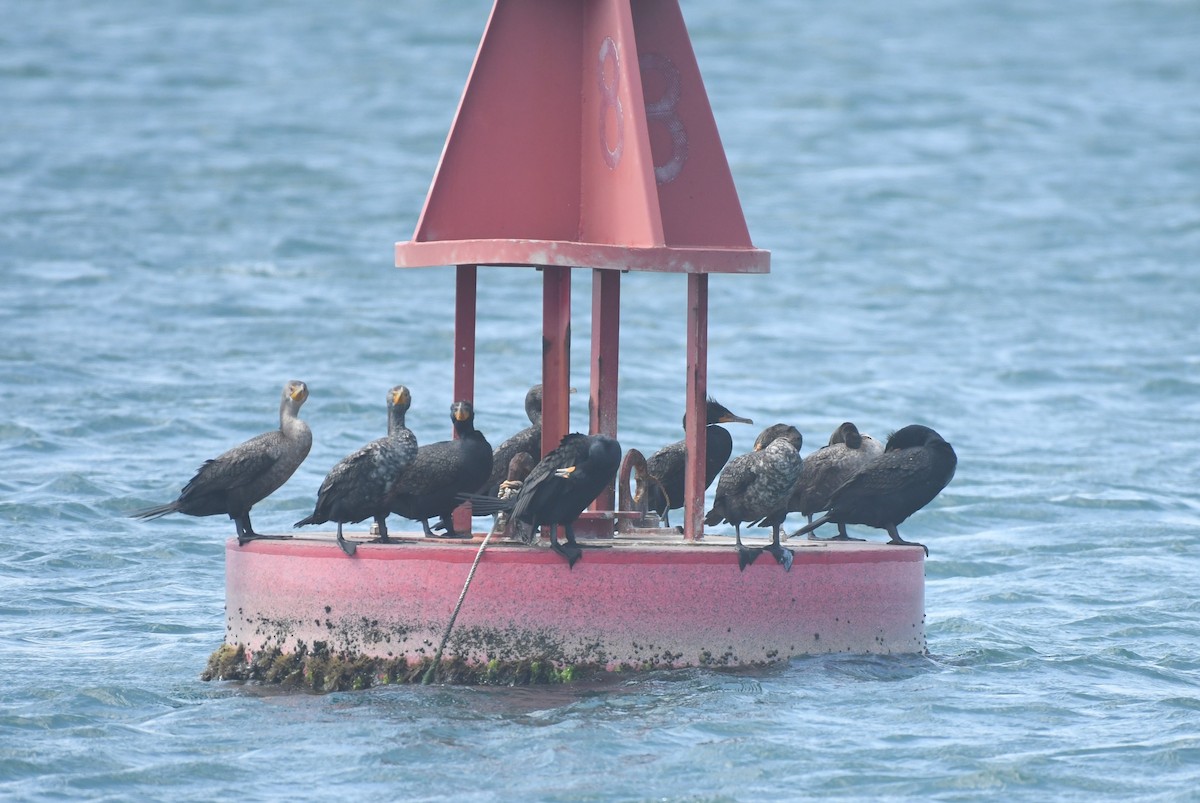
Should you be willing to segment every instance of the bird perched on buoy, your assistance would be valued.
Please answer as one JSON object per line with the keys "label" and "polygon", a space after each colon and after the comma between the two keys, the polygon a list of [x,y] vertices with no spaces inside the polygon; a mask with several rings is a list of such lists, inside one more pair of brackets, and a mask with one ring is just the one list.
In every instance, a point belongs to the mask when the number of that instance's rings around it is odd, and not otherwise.
{"label": "bird perched on buoy", "polygon": [[239,545],[259,538],[285,538],[289,536],[265,536],[254,532],[249,515],[252,507],[283,485],[307,457],[312,443],[311,430],[298,416],[298,411],[309,396],[305,382],[293,380],[284,385],[279,410],[280,429],[261,434],[204,463],[173,502],[133,512],[130,517],[147,519],[156,518],[175,512],[196,516],[227,514],[235,523]]}
{"label": "bird perched on buoy", "polygon": [[806,534],[827,523],[833,522],[843,527],[849,524],[860,524],[886,530],[890,537],[889,544],[922,546],[928,556],[928,548],[921,544],[903,540],[898,532],[898,525],[935,498],[954,476],[957,464],[956,453],[950,444],[931,428],[920,425],[909,425],[894,432],[888,439],[884,451],[832,493],[828,513],[795,532],[792,537]]}
{"label": "bird perched on buoy", "polygon": [[[740,569],[752,563],[763,550],[769,552],[789,571],[794,553],[780,544],[780,527],[786,515],[786,502],[802,469],[803,461],[799,453],[803,438],[795,426],[777,425],[776,434],[764,448],[733,458],[721,473],[712,508],[703,520],[706,525],[728,522],[734,525]],[[772,543],[764,548],[747,548],[741,542],[739,525],[743,522],[772,527]]]}
{"label": "bird perched on buoy", "polygon": [[[451,416],[456,438],[421,446],[412,464],[402,479],[391,504],[391,512],[422,523],[425,536],[450,538],[467,537],[456,533],[451,517],[460,493],[477,491],[491,473],[493,457],[491,447],[483,434],[474,427],[474,410],[471,402],[460,400],[451,405]],[[439,534],[429,527],[429,519],[434,516],[441,517],[438,526],[445,531]]]}
{"label": "bird perched on buoy", "polygon": [[[613,480],[621,459],[621,447],[615,439],[601,434],[586,436],[579,433],[570,433],[563,437],[559,445],[534,466],[515,499],[507,500],[464,494],[460,498],[470,501],[485,513],[506,509],[510,510],[512,519],[529,524],[535,530],[547,524],[552,549],[564,557],[571,568],[582,554],[574,535],[573,525],[583,511]],[[567,543],[559,544],[555,529],[561,525]]]}
{"label": "bird perched on buoy", "polygon": [[[498,492],[500,484],[505,480],[511,459],[520,452],[525,452],[533,456],[540,456],[542,452],[542,426],[543,388],[542,384],[537,384],[528,389],[523,406],[531,425],[503,441],[494,449],[492,468],[487,481],[478,493],[487,496],[494,496]],[[567,392],[574,393],[577,389],[570,387]]]}
{"label": "bird perched on buoy", "polygon": [[[687,448],[686,439],[662,447],[647,460],[648,473],[659,480],[659,488],[649,488],[648,507],[662,518],[664,526],[669,526],[669,510],[683,507],[686,466],[687,462]],[[710,396],[706,401],[705,456],[705,490],[709,487],[728,461],[732,452],[732,436],[718,424],[734,422],[752,424],[752,419],[737,416]],[[686,415],[683,422],[686,428]]]}
{"label": "bird perched on buoy", "polygon": [[417,437],[406,427],[405,416],[411,405],[411,394],[407,387],[398,384],[387,393],[388,424],[386,436],[370,442],[337,463],[328,473],[319,489],[314,511],[311,515],[295,523],[295,527],[332,521],[337,522],[337,543],[347,555],[354,555],[357,547],[344,538],[342,529],[344,523],[356,523],[373,517],[378,529],[378,541],[389,542],[386,520],[392,499],[406,470],[413,462],[418,450]]}
{"label": "bird perched on buoy", "polygon": [[[529,452],[521,451],[512,456],[509,461],[506,478],[499,485],[495,495],[497,499],[505,501],[515,499],[535,464],[533,457]],[[494,523],[492,533],[502,533],[509,529],[509,515],[507,510],[501,510]],[[534,533],[531,528],[517,526],[512,533],[513,537],[526,543],[532,543]]]}
{"label": "bird perched on buoy", "polygon": [[[870,436],[860,432],[853,422],[842,422],[831,435],[828,444],[805,457],[803,468],[786,506],[789,512],[800,512],[811,523],[815,514],[829,509],[831,495],[836,489],[876,457],[883,453],[884,445]],[[839,525],[839,534],[834,540],[851,540],[845,531],[845,525]]]}

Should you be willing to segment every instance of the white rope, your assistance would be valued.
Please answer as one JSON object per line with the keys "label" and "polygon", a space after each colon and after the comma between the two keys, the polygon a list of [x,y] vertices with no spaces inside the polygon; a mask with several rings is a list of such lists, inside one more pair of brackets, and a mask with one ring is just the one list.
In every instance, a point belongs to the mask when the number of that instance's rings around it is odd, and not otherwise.
{"label": "white rope", "polygon": [[436,675],[440,665],[444,649],[447,644],[457,617],[460,611],[481,558],[493,532],[489,531],[483,539],[472,564],[460,595],[435,656],[432,664],[423,677],[422,683],[426,684],[430,683]]}

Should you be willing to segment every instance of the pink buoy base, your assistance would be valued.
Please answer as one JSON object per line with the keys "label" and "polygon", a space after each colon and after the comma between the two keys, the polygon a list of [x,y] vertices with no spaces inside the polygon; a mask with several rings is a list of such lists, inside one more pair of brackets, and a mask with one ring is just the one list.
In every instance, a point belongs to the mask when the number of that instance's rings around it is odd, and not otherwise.
{"label": "pink buoy base", "polygon": [[[537,660],[563,667],[592,666],[611,671],[694,666],[757,666],[817,653],[925,653],[923,551],[919,548],[864,542],[789,542],[796,560],[788,573],[768,553],[740,572],[731,539],[711,536],[696,544],[673,536],[637,535],[593,542],[573,569],[547,547],[492,542],[484,552],[446,646],[444,658],[469,664]],[[419,663],[435,656],[478,549],[478,541],[447,542],[393,535],[393,544],[359,543],[356,556],[346,556],[328,533],[281,541],[254,541],[241,548],[233,538],[227,544],[226,646],[243,650],[247,661],[260,651],[298,652],[315,649],[335,654]]]}

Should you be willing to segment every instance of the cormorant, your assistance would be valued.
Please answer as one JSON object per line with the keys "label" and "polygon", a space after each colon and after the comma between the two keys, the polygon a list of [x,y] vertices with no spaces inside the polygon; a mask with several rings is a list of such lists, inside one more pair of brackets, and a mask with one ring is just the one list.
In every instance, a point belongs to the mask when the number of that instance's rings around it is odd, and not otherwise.
{"label": "cormorant", "polygon": [[[510,509],[512,518],[529,524],[535,531],[539,526],[548,525],[551,548],[567,559],[570,568],[583,553],[574,539],[573,524],[586,506],[592,502],[613,479],[621,460],[621,447],[615,439],[601,434],[586,436],[579,433],[570,433],[563,437],[558,447],[545,456],[530,472],[515,500],[502,500],[467,494],[461,496],[475,504],[485,513],[506,509]],[[558,542],[555,526],[562,526],[566,539],[565,545]]]}
{"label": "cormorant", "polygon": [[519,452],[526,452],[532,455],[541,455],[542,389],[542,384],[536,384],[529,389],[525,397],[524,406],[530,425],[505,440],[493,450],[492,469],[486,482],[477,492],[486,496],[494,496],[505,479],[510,460]]}
{"label": "cormorant", "polygon": [[[451,417],[457,438],[421,446],[412,464],[401,480],[399,488],[391,503],[391,511],[406,518],[421,521],[426,537],[465,538],[454,530],[452,516],[458,494],[478,490],[492,471],[492,448],[482,433],[474,428],[474,409],[469,401],[456,401],[451,408]],[[444,534],[437,534],[430,528],[429,519],[435,515],[440,517],[439,527],[444,528]]]}
{"label": "cormorant", "polygon": [[[533,457],[529,452],[521,451],[512,456],[509,461],[506,479],[500,483],[495,496],[501,500],[515,499],[535,464]],[[519,522],[512,534],[515,538],[526,543],[532,543],[534,533],[531,528],[524,527]],[[504,533],[508,528],[509,520],[508,511],[501,510],[494,523],[492,533]]]}
{"label": "cormorant", "polygon": [[[802,469],[803,460],[798,453],[803,439],[796,427],[777,425],[777,435],[763,448],[735,458],[722,471],[712,508],[706,515],[704,523],[711,526],[724,521],[734,524],[740,569],[752,563],[764,549],[772,554],[785,569],[790,570],[793,553],[780,545],[780,527],[786,515],[786,502]],[[740,525],[743,521],[772,527],[772,543],[768,547],[756,549],[744,547],[740,538]]]}
{"label": "cormorant", "polygon": [[[669,527],[669,510],[680,508],[684,505],[684,491],[687,455],[686,440],[681,440],[661,448],[647,460],[648,472],[659,480],[660,487],[649,489],[649,509],[659,513],[664,525]],[[717,424],[736,422],[752,424],[752,419],[737,416],[710,396],[706,403],[706,422],[705,437],[706,441],[705,490],[710,486],[728,460],[732,452],[732,439],[729,433]],[[686,415],[683,422],[686,428]]]}
{"label": "cormorant", "polygon": [[418,449],[416,437],[405,425],[405,415],[411,404],[411,393],[404,385],[392,387],[387,396],[388,434],[365,445],[336,464],[327,475],[321,485],[313,514],[295,523],[295,527],[332,521],[337,522],[337,543],[347,555],[355,554],[356,546],[343,538],[342,528],[344,523],[356,523],[372,516],[378,527],[379,541],[389,542],[386,519],[391,501],[407,468],[414,462]]}
{"label": "cormorant", "polygon": [[264,536],[254,532],[249,515],[252,506],[264,499],[284,484],[309,454],[312,441],[311,429],[298,417],[298,411],[309,395],[305,382],[293,380],[284,385],[279,409],[280,429],[259,435],[204,463],[174,502],[133,512],[129,516],[144,519],[157,518],[175,511],[194,516],[227,514],[235,523],[240,546],[253,539],[290,537],[286,536]]}
{"label": "cormorant", "polygon": [[[828,510],[833,492],[858,471],[883,452],[884,445],[870,436],[861,433],[853,422],[844,422],[831,434],[828,444],[804,458],[804,465],[788,502],[787,510],[802,513],[810,523],[815,513]],[[851,540],[842,523],[836,540]]]}
{"label": "cormorant", "polygon": [[859,524],[884,529],[889,533],[889,544],[922,546],[928,556],[928,549],[922,544],[903,540],[898,533],[898,525],[935,498],[954,476],[958,461],[954,449],[935,431],[922,425],[909,425],[895,432],[889,437],[883,454],[877,457],[833,492],[828,513],[798,530],[792,537],[809,533],[826,523],[833,522],[840,525]]}

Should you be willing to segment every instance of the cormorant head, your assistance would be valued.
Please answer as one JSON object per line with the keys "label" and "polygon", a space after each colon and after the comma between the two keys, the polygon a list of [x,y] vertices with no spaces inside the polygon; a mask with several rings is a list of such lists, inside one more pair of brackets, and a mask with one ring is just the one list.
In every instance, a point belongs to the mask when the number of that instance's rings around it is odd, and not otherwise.
{"label": "cormorant head", "polygon": [[453,422],[457,423],[473,422],[473,405],[469,401],[461,400],[453,403],[451,407],[451,414]]}
{"label": "cormorant head", "polygon": [[786,438],[798,451],[801,447],[803,440],[801,434],[795,426],[779,423],[770,426],[763,430],[757,438],[754,444],[753,451],[761,451],[778,438]]}
{"label": "cormorant head", "polygon": [[892,433],[889,437],[885,449],[886,453],[900,449],[921,447],[939,442],[945,443],[944,439],[934,430],[922,425],[913,424],[904,427]]}
{"label": "cormorant head", "polygon": [[307,386],[303,381],[295,380],[291,380],[285,385],[284,392],[284,397],[295,403],[297,408],[307,400],[309,394]]}
{"label": "cormorant head", "polygon": [[[720,403],[710,396],[706,401],[706,425],[711,425],[723,423],[740,423],[753,424],[752,419],[737,416]],[[686,421],[687,417],[685,412],[683,419],[683,426],[686,430]]]}
{"label": "cormorant head", "polygon": [[829,440],[829,445],[833,445],[837,443],[842,443],[851,449],[859,449],[862,444],[862,436],[856,425],[851,422],[844,422],[833,432]]}
{"label": "cormorant head", "polygon": [[409,390],[406,386],[400,385],[396,385],[388,392],[387,399],[388,408],[401,408],[406,411],[411,406],[411,395]]}
{"label": "cormorant head", "polygon": [[[539,383],[531,387],[527,393],[525,399],[525,410],[530,422],[540,426],[541,422],[543,407],[543,385]],[[575,387],[568,387],[568,393],[572,394],[577,392]]]}

